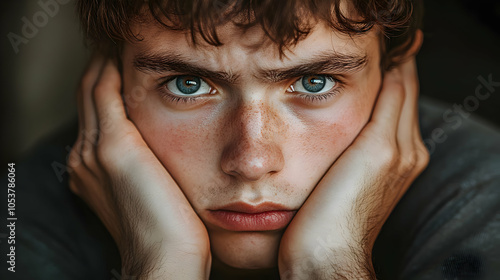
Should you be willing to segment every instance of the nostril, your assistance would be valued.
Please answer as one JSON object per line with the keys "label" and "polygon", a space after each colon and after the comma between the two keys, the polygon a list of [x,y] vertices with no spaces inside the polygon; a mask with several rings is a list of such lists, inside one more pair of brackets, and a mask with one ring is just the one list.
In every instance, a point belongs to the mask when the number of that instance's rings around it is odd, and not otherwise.
{"label": "nostril", "polygon": [[225,139],[226,145],[221,156],[221,168],[227,175],[236,176],[240,179],[254,181],[270,174],[274,174],[283,168],[283,155],[281,149],[283,144],[282,137],[283,133],[276,133],[283,126],[277,122],[277,113],[262,102],[251,101],[251,103],[243,102],[235,109],[233,118],[227,125],[227,132],[230,136]]}

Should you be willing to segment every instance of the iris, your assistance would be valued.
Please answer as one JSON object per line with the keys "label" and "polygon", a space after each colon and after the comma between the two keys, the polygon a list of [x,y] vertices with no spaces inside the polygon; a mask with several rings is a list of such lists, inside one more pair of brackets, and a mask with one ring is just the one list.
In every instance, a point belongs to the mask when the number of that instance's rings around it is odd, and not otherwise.
{"label": "iris", "polygon": [[302,85],[307,91],[312,92],[318,92],[322,90],[325,86],[326,80],[325,76],[317,75],[307,75],[302,78]]}
{"label": "iris", "polygon": [[176,84],[177,88],[181,93],[186,94],[192,94],[196,92],[200,89],[201,85],[201,82],[199,77],[193,76],[189,76],[185,75],[183,76],[178,76],[176,79]]}

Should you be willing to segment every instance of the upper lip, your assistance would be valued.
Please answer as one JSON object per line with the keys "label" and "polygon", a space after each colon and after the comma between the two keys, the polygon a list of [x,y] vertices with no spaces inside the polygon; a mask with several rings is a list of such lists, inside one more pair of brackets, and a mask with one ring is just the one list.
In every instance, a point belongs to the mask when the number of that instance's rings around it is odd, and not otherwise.
{"label": "upper lip", "polygon": [[266,202],[254,205],[242,202],[235,202],[219,208],[213,210],[218,211],[231,211],[236,212],[247,213],[251,214],[272,211],[296,211],[283,205],[271,202]]}

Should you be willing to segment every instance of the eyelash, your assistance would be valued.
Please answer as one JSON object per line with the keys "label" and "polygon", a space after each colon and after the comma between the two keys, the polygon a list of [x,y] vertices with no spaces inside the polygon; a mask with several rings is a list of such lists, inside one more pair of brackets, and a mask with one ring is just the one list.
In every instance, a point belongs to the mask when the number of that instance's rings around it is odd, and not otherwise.
{"label": "eyelash", "polygon": [[318,103],[325,102],[339,94],[340,94],[343,88],[344,84],[340,79],[332,75],[324,74],[306,74],[295,80],[292,84],[296,83],[298,81],[303,77],[311,75],[315,75],[324,76],[332,79],[336,84],[330,91],[320,94],[312,94],[302,93],[296,94],[299,98],[303,99],[310,103]]}
{"label": "eyelash", "polygon": [[[203,98],[203,96],[189,97],[190,96],[186,97],[177,96],[169,92],[167,88],[167,84],[176,78],[181,76],[183,75],[174,75],[176,76],[172,76],[163,78],[163,81],[159,83],[158,87],[158,91],[159,91],[161,97],[167,101],[170,102],[177,104],[181,102],[185,104],[192,103],[193,103],[199,100],[197,99]],[[213,88],[212,85],[211,88]]]}
{"label": "eyelash", "polygon": [[168,100],[169,101],[177,104],[180,102],[186,103],[191,103],[197,101],[198,98],[194,97],[182,97],[174,96],[170,94],[163,94],[162,96],[163,98]]}
{"label": "eyelash", "polygon": [[[311,103],[318,103],[325,102],[330,99],[341,93],[342,88],[343,90],[344,83],[338,78],[331,75],[323,74],[314,74],[317,75],[321,75],[326,76],[334,80],[336,84],[333,89],[327,92],[320,94],[294,93],[297,97]],[[183,97],[170,94],[166,86],[170,81],[182,75],[174,75],[176,76],[166,77],[158,86],[158,90],[162,98],[170,102],[177,104],[181,102],[185,104],[193,103],[197,101],[201,98],[203,98],[203,95],[194,97]],[[295,80],[292,84],[296,82],[303,77],[308,75],[306,74]]]}
{"label": "eyelash", "polygon": [[340,89],[338,88],[336,88],[329,92],[324,93],[319,95],[303,94],[299,94],[298,97],[303,99],[311,103],[315,103],[324,102],[337,95],[340,93]]}

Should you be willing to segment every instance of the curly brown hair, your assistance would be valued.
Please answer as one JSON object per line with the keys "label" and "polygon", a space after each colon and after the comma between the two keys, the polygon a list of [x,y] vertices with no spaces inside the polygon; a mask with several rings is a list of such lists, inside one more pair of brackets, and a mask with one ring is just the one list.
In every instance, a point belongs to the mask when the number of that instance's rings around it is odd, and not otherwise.
{"label": "curly brown hair", "polygon": [[91,43],[98,47],[119,47],[123,41],[141,40],[131,29],[134,23],[142,21],[146,16],[151,16],[166,28],[174,30],[189,30],[193,41],[196,42],[196,33],[210,44],[217,46],[222,44],[217,34],[217,27],[231,21],[244,30],[257,24],[261,26],[268,36],[278,47],[282,55],[283,49],[295,44],[309,34],[312,26],[321,20],[338,31],[354,36],[365,33],[377,25],[382,31],[382,55],[381,68],[387,69],[398,64],[402,56],[410,47],[414,41],[416,29],[421,28],[422,8],[422,0],[349,0],[350,15],[354,11],[357,17],[348,17],[341,7],[342,0],[146,0],[79,0],[78,11],[85,34]]}

